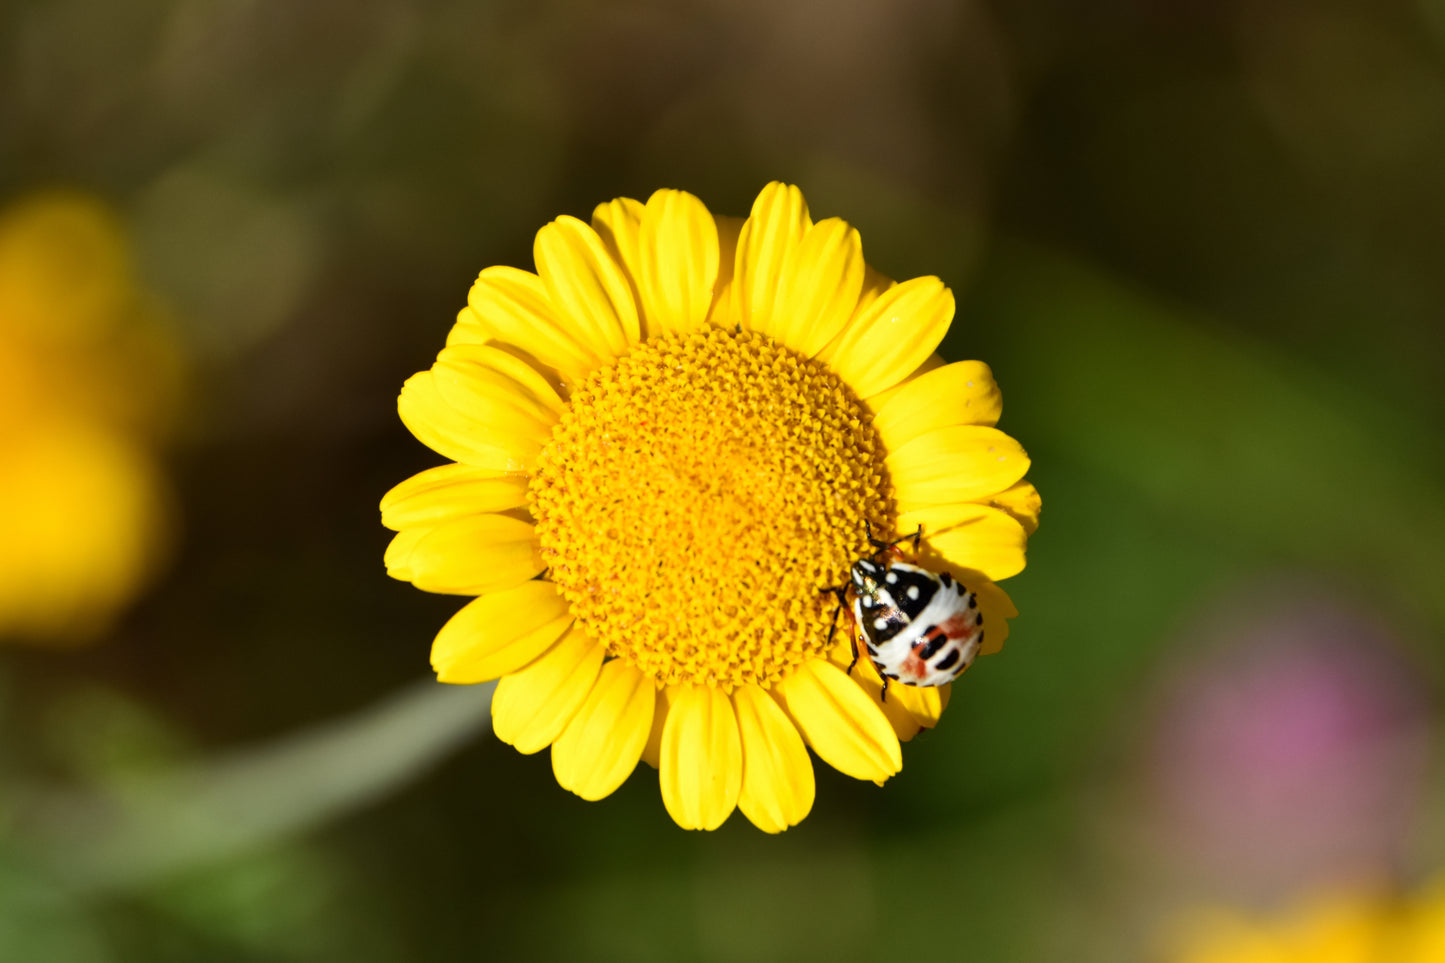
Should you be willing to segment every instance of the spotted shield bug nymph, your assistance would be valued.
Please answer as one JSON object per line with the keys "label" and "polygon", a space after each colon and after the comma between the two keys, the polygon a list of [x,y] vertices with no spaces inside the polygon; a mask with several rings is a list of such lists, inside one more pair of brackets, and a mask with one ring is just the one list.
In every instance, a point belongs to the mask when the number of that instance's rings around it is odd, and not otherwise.
{"label": "spotted shield bug nymph", "polygon": [[850,568],[850,585],[832,590],[837,596],[842,610],[851,595],[851,611],[855,624],[851,670],[859,657],[858,642],[862,641],[883,682],[884,700],[890,681],[919,687],[939,686],[953,681],[973,662],[984,640],[983,618],[976,595],[946,572],[936,573],[923,567],[888,558],[898,544],[912,540],[915,557],[922,531],[888,543],[868,538],[877,550],[873,556],[857,559]]}

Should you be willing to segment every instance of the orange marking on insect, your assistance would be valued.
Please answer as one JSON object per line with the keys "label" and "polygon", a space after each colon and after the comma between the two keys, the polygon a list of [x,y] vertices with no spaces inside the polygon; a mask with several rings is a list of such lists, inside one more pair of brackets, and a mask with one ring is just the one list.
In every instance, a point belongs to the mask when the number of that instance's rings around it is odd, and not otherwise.
{"label": "orange marking on insect", "polygon": [[953,615],[936,628],[951,638],[960,639],[966,639],[977,630],[976,616],[969,613]]}
{"label": "orange marking on insect", "polygon": [[905,659],[900,668],[900,676],[904,678],[912,678],[916,680],[921,680],[926,677],[929,671],[928,666],[919,654],[921,646],[916,646]]}
{"label": "orange marking on insect", "polygon": [[948,638],[949,634],[945,627],[936,625],[930,628],[919,645],[915,647],[915,651],[920,651],[928,643],[936,641],[942,642]]}

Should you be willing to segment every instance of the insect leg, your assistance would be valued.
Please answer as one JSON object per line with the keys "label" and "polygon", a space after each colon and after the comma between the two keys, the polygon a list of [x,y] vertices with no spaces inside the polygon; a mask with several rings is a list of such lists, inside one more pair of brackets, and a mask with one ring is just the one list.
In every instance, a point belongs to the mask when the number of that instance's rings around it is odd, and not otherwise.
{"label": "insect leg", "polygon": [[912,541],[914,553],[918,552],[919,547],[922,534],[922,527],[921,523],[915,533],[902,536],[889,542],[875,542],[874,544],[884,548],[891,548],[900,544],[906,541]]}
{"label": "insect leg", "polygon": [[[827,587],[819,591],[834,594],[838,601],[838,605],[832,617],[826,645],[830,648],[836,631],[837,619],[846,604],[846,589],[842,587]],[[856,661],[856,642],[854,652]]]}
{"label": "insect leg", "polygon": [[[839,604],[835,610],[827,641],[827,647],[831,648],[832,641],[835,633],[838,616],[846,604],[845,589],[831,589],[838,594]],[[858,636],[856,630],[849,633],[850,645],[852,658],[845,673],[851,676],[860,656],[860,652],[858,644]]]}
{"label": "insect leg", "polygon": [[910,535],[905,535],[890,541],[879,540],[873,537],[871,531],[871,525],[865,518],[865,526],[869,542],[878,552],[874,554],[880,554],[906,541],[912,541],[913,551],[916,557],[919,550],[922,534],[922,527],[921,522],[915,532]]}
{"label": "insect leg", "polygon": [[886,697],[890,681],[889,677],[880,673],[882,683],[880,697],[880,702],[886,702]]}

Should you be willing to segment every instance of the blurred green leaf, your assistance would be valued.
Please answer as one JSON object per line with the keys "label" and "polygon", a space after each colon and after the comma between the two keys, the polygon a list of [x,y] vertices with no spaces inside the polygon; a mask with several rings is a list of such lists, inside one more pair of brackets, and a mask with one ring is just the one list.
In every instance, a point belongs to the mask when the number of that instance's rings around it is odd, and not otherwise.
{"label": "blurred green leaf", "polygon": [[124,796],[38,791],[22,804],[17,846],[55,877],[80,890],[134,886],[240,854],[301,831],[386,794],[489,725],[490,685],[456,688],[427,681],[355,715],[231,755],[128,780]]}
{"label": "blurred green leaf", "polygon": [[[1437,589],[1445,569],[1445,490],[1438,478],[1444,460],[1440,438],[1426,424],[1381,403],[1348,372],[1316,371],[1279,356],[1262,343],[1203,323],[1083,267],[1033,251],[1013,250],[968,307],[969,314],[1004,328],[1028,350],[1030,363],[1009,374],[1011,415],[1023,407],[1029,443],[1056,449],[1118,483],[1148,506],[1244,550],[1269,553],[1279,563],[1328,568],[1363,580],[1445,626],[1445,594]],[[1120,503],[1119,512],[1138,512],[1141,504]]]}
{"label": "blurred green leaf", "polygon": [[48,705],[44,735],[54,756],[68,767],[83,784],[102,790],[121,791],[136,779],[145,780],[191,757],[190,741],[179,729],[169,724],[151,708],[116,689],[85,685],[63,693]]}
{"label": "blurred green leaf", "polygon": [[0,857],[0,954],[6,960],[52,963],[107,963],[114,958],[82,903],[52,883],[4,857]]}

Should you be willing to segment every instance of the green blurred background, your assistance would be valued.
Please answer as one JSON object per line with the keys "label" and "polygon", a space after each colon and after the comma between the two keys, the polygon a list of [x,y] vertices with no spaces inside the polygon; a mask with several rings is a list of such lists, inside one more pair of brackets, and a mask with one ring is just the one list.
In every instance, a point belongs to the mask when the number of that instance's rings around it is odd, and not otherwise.
{"label": "green blurred background", "polygon": [[[121,213],[145,284],[165,303],[190,375],[177,437],[164,452],[178,519],[169,564],[100,641],[76,650],[13,646],[0,653],[0,959],[32,961],[394,961],[470,959],[1127,961],[1157,959],[1172,918],[1202,904],[1268,909],[1314,888],[1383,877],[1407,889],[1445,865],[1438,703],[1445,625],[1445,4],[1441,0],[1104,3],[762,0],[463,2],[456,0],[14,0],[0,7],[0,203],[55,186],[96,193]],[[530,267],[532,233],[555,215],[672,185],[738,216],[771,178],[800,184],[816,216],[840,215],[860,228],[869,262],[896,278],[936,272],[960,298],[944,357],[991,363],[1005,394],[1004,428],[1029,449],[1045,509],[1026,572],[1006,584],[1021,611],[1006,650],[967,674],[941,726],[906,747],[904,772],[881,790],[819,766],[818,804],[801,827],[767,838],[738,816],[712,835],[676,829],[645,766],[607,801],[586,804],[556,787],[546,755],[525,758],[490,738],[484,692],[428,684],[428,643],[457,603],[385,578],[376,503],[388,486],[437,461],[398,422],[393,401],[404,378],[431,363],[477,269],[497,263]]]}

